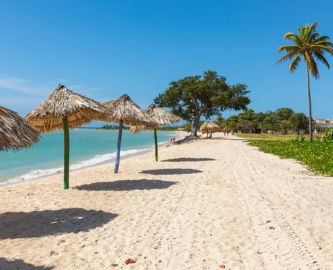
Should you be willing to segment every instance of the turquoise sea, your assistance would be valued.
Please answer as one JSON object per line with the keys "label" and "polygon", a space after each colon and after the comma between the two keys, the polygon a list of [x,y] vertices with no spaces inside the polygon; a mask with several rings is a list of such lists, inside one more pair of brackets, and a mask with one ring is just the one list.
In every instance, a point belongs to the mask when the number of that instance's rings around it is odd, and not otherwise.
{"label": "turquoise sea", "polygon": [[[36,144],[29,148],[16,151],[0,152],[0,185],[9,182],[23,181],[41,177],[63,171],[63,132],[59,131],[45,134],[43,134],[41,140]],[[116,145],[118,133],[118,130],[87,129],[81,128],[79,129],[74,129],[70,131],[70,169],[74,170],[113,160],[115,156]],[[152,148],[154,142],[152,131],[146,131],[138,134],[134,134],[124,129],[122,144],[122,156],[133,154],[145,151]],[[171,132],[158,132],[159,143],[165,142],[175,134]]]}

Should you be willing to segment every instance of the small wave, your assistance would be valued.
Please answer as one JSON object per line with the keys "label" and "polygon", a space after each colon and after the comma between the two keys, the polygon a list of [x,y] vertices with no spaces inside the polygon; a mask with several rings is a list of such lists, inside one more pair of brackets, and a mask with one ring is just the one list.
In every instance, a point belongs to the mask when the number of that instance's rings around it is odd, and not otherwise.
{"label": "small wave", "polygon": [[[27,173],[0,183],[0,186],[2,186],[18,182],[26,181],[44,177],[63,172],[63,167],[58,167],[56,168],[31,170],[31,171]],[[86,160],[70,165],[70,171],[78,170],[84,168],[103,163],[113,160],[116,156],[116,152],[107,154],[97,155],[90,159]],[[145,148],[141,149],[133,149],[129,150],[121,151],[121,157],[123,157],[147,151],[150,148]]]}

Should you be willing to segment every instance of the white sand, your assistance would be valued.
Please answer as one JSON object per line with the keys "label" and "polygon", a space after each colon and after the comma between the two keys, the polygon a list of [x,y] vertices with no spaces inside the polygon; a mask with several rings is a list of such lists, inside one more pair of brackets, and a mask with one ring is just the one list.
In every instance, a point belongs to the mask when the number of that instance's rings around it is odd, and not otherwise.
{"label": "white sand", "polygon": [[[157,269],[169,270],[186,269],[224,269],[262,269],[333,269],[333,177],[314,176],[298,163],[259,152],[242,141],[231,137],[226,141],[220,137],[212,140],[203,140],[183,145],[165,148],[160,151],[160,159],[189,158],[194,159],[175,162],[154,162],[152,153],[133,157],[121,162],[119,175],[113,175],[113,164],[105,164],[71,173],[70,190],[62,190],[62,175],[51,176],[41,180],[0,188],[0,269]],[[132,264],[124,264],[128,257],[137,261]]]}

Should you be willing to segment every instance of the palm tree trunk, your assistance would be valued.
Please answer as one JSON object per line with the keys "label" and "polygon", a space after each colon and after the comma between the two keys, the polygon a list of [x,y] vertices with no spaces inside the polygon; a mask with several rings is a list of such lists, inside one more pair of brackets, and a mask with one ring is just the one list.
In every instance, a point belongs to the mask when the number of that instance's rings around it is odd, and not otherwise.
{"label": "palm tree trunk", "polygon": [[314,141],[313,140],[313,136],[312,123],[312,112],[311,95],[310,86],[310,82],[309,67],[307,63],[306,66],[307,79],[308,85],[308,102],[309,118],[309,126],[310,142]]}

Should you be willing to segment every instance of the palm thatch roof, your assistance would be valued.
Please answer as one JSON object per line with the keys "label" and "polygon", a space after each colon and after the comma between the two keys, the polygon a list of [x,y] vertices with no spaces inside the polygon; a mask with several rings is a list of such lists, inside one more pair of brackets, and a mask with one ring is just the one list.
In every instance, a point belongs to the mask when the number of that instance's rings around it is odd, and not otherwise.
{"label": "palm thatch roof", "polygon": [[76,93],[70,90],[63,85],[60,84],[49,97],[26,116],[26,118],[39,132],[49,132],[53,130],[62,129],[63,127],[63,118],[67,117],[70,129],[84,124],[88,123],[93,120],[99,120],[103,121],[108,119],[109,111],[101,104],[91,99]]}
{"label": "palm thatch roof", "polygon": [[158,107],[154,104],[152,104],[145,110],[143,111],[145,112],[159,124],[160,126],[165,125],[166,125],[180,121],[180,118],[177,116]]}
{"label": "palm thatch roof", "polygon": [[104,103],[104,106],[110,110],[110,116],[108,120],[114,122],[118,122],[123,121],[124,124],[134,126],[138,126],[143,125],[149,127],[156,127],[158,124],[134,102],[132,100],[127,94],[123,94],[120,98]]}
{"label": "palm thatch roof", "polygon": [[9,150],[11,148],[18,150],[20,148],[28,147],[39,140],[39,136],[37,131],[32,127],[29,124],[26,120],[22,118],[15,112],[0,106],[0,149],[1,151],[5,150]]}
{"label": "palm thatch roof", "polygon": [[136,134],[141,132],[141,131],[145,129],[145,126],[141,125],[137,125],[135,126],[130,126],[130,131]]}
{"label": "palm thatch roof", "polygon": [[200,127],[200,131],[203,133],[207,133],[208,127],[207,129],[208,122],[204,122]]}
{"label": "palm thatch roof", "polygon": [[200,131],[203,133],[212,133],[217,132],[221,129],[219,127],[216,123],[212,122],[207,122],[203,123],[200,127]]}
{"label": "palm thatch roof", "polygon": [[[148,114],[154,121],[158,123],[159,126],[163,126],[166,125],[180,121],[179,117],[171,113],[166,111],[163,109],[158,107],[154,104],[151,104],[148,108],[143,111]],[[134,125],[130,126],[130,130],[134,133],[138,133],[145,129],[149,128],[144,125],[140,124],[142,125]]]}

